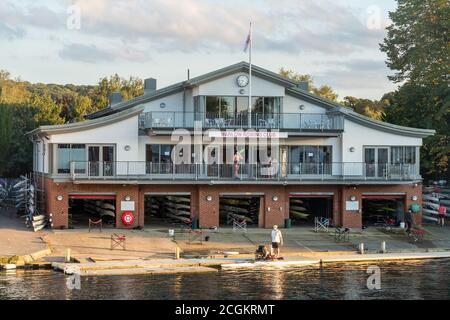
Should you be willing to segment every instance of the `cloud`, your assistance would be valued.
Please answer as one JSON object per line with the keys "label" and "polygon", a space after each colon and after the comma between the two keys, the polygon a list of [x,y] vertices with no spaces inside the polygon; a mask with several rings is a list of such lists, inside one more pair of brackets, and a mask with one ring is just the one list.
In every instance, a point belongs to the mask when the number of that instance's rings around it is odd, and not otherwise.
{"label": "cloud", "polygon": [[339,92],[346,93],[340,97],[343,98],[349,91],[355,95],[364,96],[368,98],[376,99],[380,99],[380,92],[386,92],[392,90],[394,87],[392,83],[388,81],[387,77],[389,70],[382,60],[364,59],[353,59],[344,61],[331,60],[321,64],[328,67],[325,71],[318,73],[314,76],[314,80],[321,84],[328,84]]}
{"label": "cloud", "polygon": [[64,25],[65,18],[62,13],[50,8],[45,5],[37,5],[33,3],[28,5],[17,5],[16,2],[6,0],[0,3],[0,23],[8,26],[12,30],[21,30],[21,35],[25,34],[25,29],[29,27],[42,28],[50,30],[61,29]]}
{"label": "cloud", "polygon": [[65,44],[59,52],[59,56],[64,59],[83,62],[87,63],[110,62],[117,60],[125,60],[139,62],[149,61],[150,57],[146,52],[138,50],[131,50],[127,48],[123,49],[122,47],[103,47],[99,48],[97,45],[91,44],[72,43],[68,44]]}
{"label": "cloud", "polygon": [[0,22],[0,39],[3,38],[8,40],[12,40],[20,38],[23,38],[25,35],[25,31],[23,28],[13,27],[12,27],[1,21]]}
{"label": "cloud", "polygon": [[118,0],[114,1],[102,0],[95,1],[87,0],[77,0],[73,3],[81,8],[81,32],[99,35],[110,38],[132,39],[148,42],[154,49],[188,51],[215,49],[235,50],[242,47],[248,30],[248,22],[251,16],[254,23],[254,46],[261,49],[291,53],[307,51],[338,54],[351,52],[375,45],[383,38],[384,30],[371,30],[349,9],[338,5],[331,1],[289,1],[285,0],[273,1],[243,2],[235,3],[235,1],[221,2],[201,0],[155,0],[151,1],[131,0]]}
{"label": "cloud", "polygon": [[23,28],[21,35],[28,28],[67,32],[66,23],[69,16],[67,9],[69,5],[80,8],[81,28],[75,32],[80,35],[95,36],[106,41],[118,41],[127,42],[128,47],[133,51],[136,43],[145,43],[150,50],[188,52],[218,50],[234,52],[241,50],[248,31],[248,21],[252,19],[254,26],[254,45],[256,49],[295,54],[302,52],[317,52],[336,55],[346,54],[376,46],[382,40],[384,29],[372,29],[361,19],[363,11],[355,12],[330,0],[315,1],[311,0],[298,1],[294,0],[257,0],[249,2],[233,0],[224,1],[204,0],[74,0],[64,6],[48,5],[43,0],[39,0],[20,6],[9,0],[0,4],[0,20],[10,26]]}

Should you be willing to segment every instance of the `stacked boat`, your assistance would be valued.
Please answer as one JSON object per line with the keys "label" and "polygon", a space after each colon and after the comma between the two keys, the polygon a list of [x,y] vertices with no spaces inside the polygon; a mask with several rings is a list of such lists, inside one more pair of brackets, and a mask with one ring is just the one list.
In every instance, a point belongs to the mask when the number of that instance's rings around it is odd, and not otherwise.
{"label": "stacked boat", "polygon": [[102,217],[108,217],[115,218],[115,206],[111,203],[105,202],[107,201],[97,200],[96,200],[87,199],[83,200],[83,209],[88,213]]}
{"label": "stacked boat", "polygon": [[310,214],[309,214],[307,210],[304,206],[304,203],[302,199],[296,198],[291,198],[290,200],[289,211],[289,215],[292,220],[303,220],[303,221],[307,220]]}
{"label": "stacked boat", "polygon": [[0,179],[0,207],[3,206],[7,206],[11,203],[13,190],[13,185],[9,180],[5,179]]}
{"label": "stacked boat", "polygon": [[230,198],[224,197],[220,199],[220,215],[222,223],[231,224],[233,220],[242,221],[246,221],[247,224],[257,224],[260,207],[259,198]]}
{"label": "stacked boat", "polygon": [[44,215],[37,212],[36,207],[36,188],[32,182],[30,177],[24,176],[20,176],[19,180],[15,182],[11,189],[11,193],[13,201],[18,213],[25,219],[25,223],[27,227],[32,228],[35,232],[40,230],[44,228],[51,220]]}
{"label": "stacked boat", "polygon": [[190,196],[171,196],[169,195],[167,196],[149,197],[145,199],[146,203],[147,213],[155,217],[173,222],[180,223],[188,223],[191,221]]}
{"label": "stacked boat", "polygon": [[442,188],[435,186],[427,186],[423,188],[423,206],[422,210],[423,214],[423,221],[430,223],[437,223],[439,216],[439,208],[442,204],[442,206],[446,207],[446,218],[450,218],[450,190]]}

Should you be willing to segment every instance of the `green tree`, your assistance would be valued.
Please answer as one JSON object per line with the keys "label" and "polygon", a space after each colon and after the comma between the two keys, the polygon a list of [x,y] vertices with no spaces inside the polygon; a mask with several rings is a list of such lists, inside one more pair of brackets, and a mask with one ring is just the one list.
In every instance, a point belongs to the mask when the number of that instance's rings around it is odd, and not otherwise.
{"label": "green tree", "polygon": [[383,120],[385,116],[384,111],[384,104],[379,101],[367,99],[362,99],[351,96],[345,96],[343,102],[344,105],[352,109],[356,112],[377,120]]}
{"label": "green tree", "polygon": [[62,105],[54,102],[50,96],[46,94],[43,96],[33,95],[30,100],[30,104],[36,111],[34,116],[34,120],[40,125],[44,125],[63,124],[65,120],[61,117],[62,109]]}
{"label": "green tree", "polygon": [[426,177],[437,179],[445,178],[450,181],[449,164],[450,146],[450,100],[449,82],[448,72],[450,64],[450,44],[449,40],[450,14],[450,3],[446,0],[398,0],[397,10],[389,13],[392,23],[387,29],[388,33],[380,49],[387,54],[387,66],[397,73],[389,77],[392,81],[403,84],[397,91],[387,94],[384,98],[388,103],[385,109],[386,120],[393,123],[415,127],[436,129],[436,135],[425,139],[421,154],[422,174]]}
{"label": "green tree", "polygon": [[448,84],[448,72],[450,65],[450,44],[449,40],[450,18],[450,2],[446,0],[398,0],[397,10],[389,13],[392,23],[387,29],[387,34],[380,49],[387,54],[387,64],[389,68],[398,72],[388,78],[395,82],[410,81],[416,84],[426,86]]}
{"label": "green tree", "polygon": [[73,101],[73,119],[77,121],[83,121],[86,115],[93,112],[98,110],[94,110],[91,98],[88,96],[82,96],[78,95]]}
{"label": "green tree", "polygon": [[299,82],[308,82],[309,93],[310,92],[319,96],[326,99],[333,101],[337,101],[339,95],[328,85],[323,85],[317,88],[314,84],[312,76],[308,74],[300,74],[282,67],[279,71],[280,75],[292,80]]}
{"label": "green tree", "polygon": [[449,178],[450,144],[449,128],[450,120],[450,90],[446,87],[438,87],[434,86],[430,87],[415,85],[409,83],[404,85],[394,92],[385,95],[383,98],[387,103],[385,110],[385,117],[386,121],[397,124],[406,126],[424,128],[432,128],[436,130],[436,134],[424,140],[423,147],[421,151],[421,164],[422,174],[426,177],[436,179]]}
{"label": "green tree", "polygon": [[13,110],[11,106],[7,104],[0,104],[0,151],[1,149],[0,156],[0,177],[4,176],[7,169],[8,163],[8,158],[10,154],[11,141],[13,137],[13,130],[14,126],[13,119]]}

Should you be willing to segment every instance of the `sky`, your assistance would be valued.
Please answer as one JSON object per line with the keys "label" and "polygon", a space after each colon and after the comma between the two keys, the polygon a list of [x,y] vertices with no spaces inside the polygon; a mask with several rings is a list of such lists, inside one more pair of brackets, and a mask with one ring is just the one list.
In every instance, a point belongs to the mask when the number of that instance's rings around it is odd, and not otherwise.
{"label": "sky", "polygon": [[248,61],[248,55],[243,50],[251,20],[253,27],[253,46],[252,63],[275,72],[282,67],[303,74],[311,74],[316,85],[328,84],[339,93],[339,100],[349,95],[379,100],[383,94],[396,88],[386,77],[394,73],[385,66],[385,54],[378,49],[386,33],[385,28],[390,23],[387,12],[395,10],[396,0],[225,0],[1,0],[0,5],[0,68],[9,71],[12,77],[34,82],[51,83],[95,84],[102,77],[117,73],[124,77],[156,78],[160,88],[186,79],[188,68],[192,77],[241,61]]}

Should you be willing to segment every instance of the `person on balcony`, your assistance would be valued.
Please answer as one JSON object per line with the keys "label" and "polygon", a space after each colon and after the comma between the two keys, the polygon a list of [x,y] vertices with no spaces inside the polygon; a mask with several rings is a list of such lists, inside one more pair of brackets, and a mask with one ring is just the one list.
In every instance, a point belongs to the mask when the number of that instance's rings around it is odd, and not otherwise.
{"label": "person on balcony", "polygon": [[242,160],[242,158],[239,152],[235,151],[235,153],[233,157],[234,167],[234,179],[240,179],[239,176],[239,164]]}

